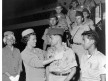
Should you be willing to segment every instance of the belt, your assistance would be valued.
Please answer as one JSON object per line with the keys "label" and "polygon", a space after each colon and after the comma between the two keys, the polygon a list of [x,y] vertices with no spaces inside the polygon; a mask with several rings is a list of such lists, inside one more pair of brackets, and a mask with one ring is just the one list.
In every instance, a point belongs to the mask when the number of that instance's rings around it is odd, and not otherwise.
{"label": "belt", "polygon": [[70,72],[68,73],[64,73],[54,72],[50,72],[51,74],[61,76],[66,76],[70,74]]}
{"label": "belt", "polygon": [[46,69],[43,67],[34,67],[37,69]]}
{"label": "belt", "polygon": [[73,42],[73,44],[80,45],[81,45],[81,43],[77,43]]}

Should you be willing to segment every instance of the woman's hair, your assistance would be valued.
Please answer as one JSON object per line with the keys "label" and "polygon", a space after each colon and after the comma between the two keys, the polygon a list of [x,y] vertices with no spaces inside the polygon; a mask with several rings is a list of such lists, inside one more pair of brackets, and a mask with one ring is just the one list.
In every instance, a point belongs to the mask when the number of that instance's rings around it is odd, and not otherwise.
{"label": "woman's hair", "polygon": [[29,40],[31,35],[37,35],[35,33],[31,33],[27,35],[23,37],[22,36],[21,42],[25,43],[26,45],[28,41]]}

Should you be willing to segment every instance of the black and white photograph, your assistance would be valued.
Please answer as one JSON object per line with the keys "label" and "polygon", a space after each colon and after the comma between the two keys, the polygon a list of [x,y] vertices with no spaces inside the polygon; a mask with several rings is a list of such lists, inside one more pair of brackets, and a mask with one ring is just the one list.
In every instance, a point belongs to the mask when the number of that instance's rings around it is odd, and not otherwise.
{"label": "black and white photograph", "polygon": [[1,66],[2,72],[1,77],[2,75],[2,80],[0,81],[107,81],[106,78],[107,74],[106,65],[107,48],[106,47],[106,37],[107,39],[106,30],[106,18],[107,20],[106,13],[107,8],[106,5],[107,5],[105,0],[2,0],[2,24],[1,28],[2,32],[1,43],[2,43],[1,48],[2,53],[1,54],[2,62]]}

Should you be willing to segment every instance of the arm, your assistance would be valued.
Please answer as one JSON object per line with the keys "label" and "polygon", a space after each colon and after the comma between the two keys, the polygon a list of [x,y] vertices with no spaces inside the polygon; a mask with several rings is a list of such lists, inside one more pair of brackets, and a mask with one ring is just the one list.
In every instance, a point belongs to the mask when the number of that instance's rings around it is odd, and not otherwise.
{"label": "arm", "polygon": [[95,27],[93,21],[91,19],[89,26],[92,30],[95,30]]}
{"label": "arm", "polygon": [[50,58],[50,59],[43,61],[43,65],[46,65],[54,61],[56,59],[54,58]]}
{"label": "arm", "polygon": [[100,57],[99,60],[100,66],[99,64],[100,75],[101,81],[106,81],[106,55],[105,57],[104,55]]}
{"label": "arm", "polygon": [[71,72],[70,73],[65,80],[66,81],[70,81],[71,79],[71,77],[72,79],[76,72],[76,67],[72,67],[74,68],[71,68]]}
{"label": "arm", "polygon": [[19,75],[22,70],[22,63],[21,54],[19,50],[18,51],[18,59],[19,57],[18,63],[19,71],[18,69],[18,73]]}
{"label": "arm", "polygon": [[47,45],[45,41],[45,39],[43,45],[43,50],[46,50]]}

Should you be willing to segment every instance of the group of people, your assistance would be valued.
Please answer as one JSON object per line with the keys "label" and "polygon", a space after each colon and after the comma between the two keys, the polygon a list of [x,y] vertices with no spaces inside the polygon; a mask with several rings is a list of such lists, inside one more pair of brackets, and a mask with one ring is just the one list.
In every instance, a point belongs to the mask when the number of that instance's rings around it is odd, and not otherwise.
{"label": "group of people", "polygon": [[[23,61],[25,69],[26,75],[26,81],[76,81],[76,74],[78,69],[78,67],[80,72],[77,81],[106,81],[106,59],[105,55],[98,51],[97,47],[99,36],[95,30],[95,28],[93,20],[89,18],[91,13],[88,9],[81,5],[82,6],[79,5],[77,0],[73,0],[70,4],[69,9],[67,14],[63,14],[62,11],[63,9],[61,5],[57,5],[55,9],[56,13],[51,13],[51,15],[49,19],[49,25],[51,26],[46,29],[42,38],[44,41],[43,45],[43,49],[37,48],[36,49],[37,38],[36,34],[33,29],[27,29],[23,31],[22,32],[22,39],[21,41],[26,45],[25,49],[21,52],[16,48],[12,45],[15,44],[15,37],[13,32],[12,31],[8,31],[4,32],[4,36],[3,41],[6,46],[3,49],[3,73],[2,71],[3,77],[3,81],[18,81],[20,76],[20,72],[22,71],[22,61]],[[64,34],[66,34],[66,36],[64,39]],[[63,40],[66,39],[66,41]],[[78,57],[78,59],[75,58]]]}

